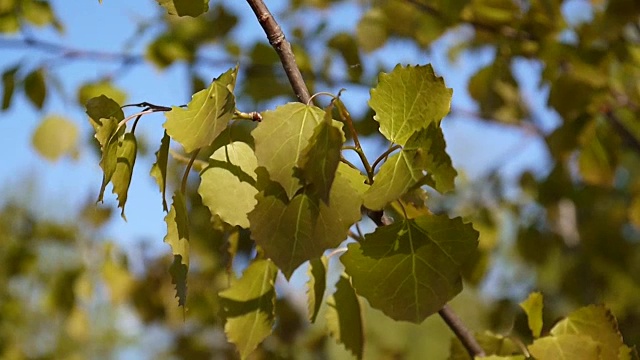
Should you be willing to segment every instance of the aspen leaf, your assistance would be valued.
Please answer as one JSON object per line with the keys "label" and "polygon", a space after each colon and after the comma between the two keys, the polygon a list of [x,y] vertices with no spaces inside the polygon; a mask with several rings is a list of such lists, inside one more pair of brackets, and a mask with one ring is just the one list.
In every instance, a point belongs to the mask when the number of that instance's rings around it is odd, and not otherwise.
{"label": "aspen leaf", "polygon": [[210,145],[221,132],[225,129],[232,118],[235,108],[235,98],[232,92],[237,72],[237,67],[229,70],[211,83],[209,87],[194,94],[186,109],[175,106],[165,114],[167,120],[163,125],[169,135],[183,146],[186,152],[189,153],[197,149]]}
{"label": "aspen leaf", "polygon": [[78,127],[72,122],[65,118],[57,116],[49,116],[42,120],[33,135],[32,140],[33,145],[40,155],[51,161],[55,161],[66,154],[74,155],[77,151],[78,131]]}
{"label": "aspen leaf", "polygon": [[464,224],[460,218],[449,219],[445,216],[432,215],[397,222],[386,226],[378,227],[374,233],[366,235],[362,243],[349,244],[348,251],[340,258],[351,278],[357,293],[367,299],[372,307],[379,309],[394,320],[402,320],[419,323],[437,311],[462,290],[460,270],[462,264],[474,250],[477,245],[478,234],[470,224]]}
{"label": "aspen leaf", "polygon": [[248,144],[241,142],[234,142],[216,150],[211,156],[209,166],[201,172],[201,181],[198,191],[205,205],[210,209],[211,213],[217,215],[228,224],[235,225],[245,228],[249,228],[249,222],[247,214],[254,209],[257,202],[255,197],[258,192],[256,185],[257,176],[255,172],[257,162],[253,150]]}
{"label": "aspen leaf", "polygon": [[15,88],[16,82],[16,74],[19,69],[17,65],[6,70],[2,75],[3,94],[2,99],[2,105],[1,109],[4,110],[8,109],[11,104],[11,100],[12,100]]}
{"label": "aspen leaf", "polygon": [[168,14],[172,15],[185,16],[196,17],[208,11],[208,1],[204,0],[157,0],[158,4],[164,8]]}
{"label": "aspen leaf", "polygon": [[370,106],[376,113],[374,119],[380,123],[380,132],[390,141],[403,146],[413,133],[426,127],[431,123],[440,121],[449,112],[452,95],[452,90],[446,87],[442,78],[435,75],[431,65],[402,67],[398,64],[390,74],[380,73],[378,85],[371,90]]}
{"label": "aspen leaf", "polygon": [[281,184],[285,190],[287,195],[290,199],[302,186],[299,179],[294,176],[294,169],[298,164],[313,134],[316,127],[323,119],[325,111],[319,108],[298,103],[289,103],[270,111],[266,111],[263,115],[263,120],[252,132],[255,142],[255,152],[259,166],[265,167],[271,179]]}
{"label": "aspen leaf", "polygon": [[122,140],[118,144],[115,170],[111,179],[113,186],[113,193],[117,195],[118,205],[121,209],[121,215],[126,221],[125,212],[125,206],[128,195],[128,191],[130,184],[137,153],[137,142],[134,134],[129,132],[125,134]]}
{"label": "aspen leaf", "polygon": [[534,338],[540,337],[541,332],[543,325],[542,308],[543,310],[543,298],[542,294],[538,292],[533,292],[535,293],[531,293],[527,299],[519,304],[522,309],[524,310],[527,315],[528,321],[528,325],[532,333]]}
{"label": "aspen leaf", "polygon": [[323,256],[319,258],[310,260],[308,271],[307,291],[308,303],[308,316],[310,321],[314,323],[319,312],[323,299],[326,288],[326,280],[328,259]]}
{"label": "aspen leaf", "polygon": [[281,187],[264,189],[256,196],[257,204],[254,210],[248,214],[252,236],[256,242],[264,251],[265,255],[273,260],[288,279],[295,269],[305,261],[320,257],[325,250],[336,246],[346,239],[350,226],[361,218],[360,208],[362,203],[360,195],[353,190],[348,181],[338,173],[334,181],[331,191],[329,205],[319,199],[317,195],[312,192],[303,192],[295,196],[289,203],[286,199],[286,195]]}
{"label": "aspen leaf", "polygon": [[188,215],[185,201],[183,195],[177,190],[173,197],[173,201],[169,212],[165,217],[165,221],[167,225],[167,233],[163,241],[170,245],[174,259],[170,269],[170,273],[172,278],[172,282],[175,286],[179,306],[185,306],[187,294],[187,275],[189,267],[189,230]]}
{"label": "aspen leaf", "polygon": [[156,161],[154,163],[150,171],[150,175],[155,179],[160,189],[162,196],[162,201],[163,209],[166,213],[168,210],[166,199],[166,184],[167,172],[168,158],[170,142],[170,138],[165,130],[159,150],[155,152]]}
{"label": "aspen leaf", "polygon": [[364,329],[360,302],[348,278],[343,274],[336,285],[336,291],[327,301],[328,307],[326,315],[327,326],[329,333],[358,359],[362,359],[364,346]]}
{"label": "aspen leaf", "polygon": [[330,192],[341,157],[341,149],[345,139],[342,130],[336,127],[332,124],[331,113],[331,109],[328,109],[325,115],[325,120],[317,125],[309,141],[308,146],[304,149],[298,165],[301,170],[302,176],[306,183],[313,184],[319,196],[323,201],[328,202]]}
{"label": "aspen leaf", "polygon": [[240,279],[233,283],[231,287],[219,293],[226,316],[225,332],[229,341],[235,345],[242,359],[246,359],[256,348],[272,331],[275,322],[274,313],[276,295],[274,286],[277,269],[270,260],[257,260],[247,268]]}

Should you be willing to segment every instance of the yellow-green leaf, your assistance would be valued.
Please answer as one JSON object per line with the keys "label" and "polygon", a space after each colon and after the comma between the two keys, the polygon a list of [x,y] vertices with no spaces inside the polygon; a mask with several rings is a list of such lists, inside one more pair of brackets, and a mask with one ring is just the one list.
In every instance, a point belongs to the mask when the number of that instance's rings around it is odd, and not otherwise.
{"label": "yellow-green leaf", "polygon": [[150,175],[155,179],[160,189],[162,196],[162,202],[164,212],[168,211],[168,208],[166,200],[166,185],[168,158],[170,142],[170,138],[165,130],[159,150],[155,153],[156,159],[150,171]]}
{"label": "yellow-green leaf", "polygon": [[229,341],[235,345],[242,359],[246,359],[256,348],[272,331],[274,323],[274,311],[276,295],[274,286],[277,270],[274,264],[268,260],[257,260],[247,268],[241,278],[233,283],[231,287],[219,293],[226,316],[225,332]]}
{"label": "yellow-green leaf", "polygon": [[185,200],[182,194],[177,190],[173,197],[173,202],[168,214],[164,217],[167,225],[167,233],[163,241],[170,245],[174,259],[170,269],[170,273],[172,278],[172,282],[175,286],[179,306],[183,306],[186,304],[187,288],[187,275],[189,267],[189,228],[188,215]]}
{"label": "yellow-green leaf", "polygon": [[542,360],[549,359],[580,360],[590,360],[613,359],[617,359],[617,354],[614,358],[606,357],[600,357],[599,352],[598,343],[586,335],[566,334],[556,336],[550,336],[536,339],[533,344],[528,346],[528,350],[534,358]]}
{"label": "yellow-green leaf", "polygon": [[246,143],[237,141],[218,149],[211,155],[209,165],[201,174],[201,181],[198,190],[204,204],[210,209],[211,213],[217,215],[228,224],[235,225],[245,228],[249,228],[249,222],[247,214],[255,208],[257,202],[255,197],[258,192],[256,185],[257,176],[255,172],[257,161],[252,148]]}
{"label": "yellow-green leaf", "polygon": [[91,99],[98,96],[103,95],[114,100],[117,104],[124,104],[126,101],[127,95],[120,89],[116,87],[109,81],[97,81],[99,82],[85,83],[78,89],[77,94],[78,102],[81,104],[85,104]]}
{"label": "yellow-green leaf", "polygon": [[122,140],[118,143],[117,150],[116,167],[111,180],[113,187],[113,193],[117,195],[118,205],[121,209],[121,215],[126,221],[125,211],[125,207],[134,166],[137,154],[137,142],[134,134],[129,132],[125,134]]}
{"label": "yellow-green leaf", "polygon": [[543,319],[542,315],[543,305],[543,297],[541,293],[537,292],[532,292],[527,299],[519,304],[522,309],[524,310],[527,315],[529,328],[532,332],[534,338],[540,337],[543,325]]}
{"label": "yellow-green leaf", "polygon": [[51,161],[56,161],[65,154],[69,154],[73,156],[77,155],[78,128],[76,124],[63,117],[55,116],[49,116],[42,120],[33,135],[32,140],[33,145],[40,155]]}
{"label": "yellow-green leaf", "polygon": [[238,68],[236,67],[229,70],[213,81],[208,88],[194,94],[186,109],[174,106],[171,111],[165,113],[167,120],[163,125],[170,137],[181,144],[188,153],[211,144],[220,133],[225,129],[232,118],[235,108],[235,97],[231,91],[235,85],[235,80]]}
{"label": "yellow-green leaf", "polygon": [[168,13],[172,15],[185,16],[196,17],[208,11],[208,5],[209,1],[205,0],[157,0],[158,4],[164,8]]}
{"label": "yellow-green leaf", "polygon": [[442,78],[435,75],[431,65],[402,67],[398,64],[390,74],[380,73],[378,85],[371,90],[370,106],[376,113],[374,119],[380,123],[380,132],[391,142],[404,145],[413,133],[426,127],[431,123],[440,121],[449,112],[452,95],[452,89],[446,87]]}

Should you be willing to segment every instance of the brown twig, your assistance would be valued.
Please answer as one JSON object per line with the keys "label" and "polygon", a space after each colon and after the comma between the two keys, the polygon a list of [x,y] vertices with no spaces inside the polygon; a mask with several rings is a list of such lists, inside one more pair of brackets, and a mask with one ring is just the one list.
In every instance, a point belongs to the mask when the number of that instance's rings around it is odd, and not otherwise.
{"label": "brown twig", "polygon": [[471,357],[472,358],[479,356],[485,356],[485,352],[471,333],[448,305],[445,305],[438,313],[444,321],[455,334],[456,336],[461,342]]}
{"label": "brown twig", "polygon": [[309,103],[310,95],[301,73],[296,63],[295,58],[290,45],[280,27],[267,7],[262,0],[246,0],[254,12],[259,22],[266,34],[269,42],[275,50],[280,58],[282,65],[297,98],[301,103]]}
{"label": "brown twig", "polygon": [[[301,74],[296,64],[290,45],[286,39],[281,29],[262,0],[247,0],[256,15],[258,20],[265,32],[270,43],[278,53],[290,83],[299,101],[305,104],[309,102],[310,96]],[[466,327],[449,307],[446,305],[438,312],[445,322],[463,344],[472,357],[479,356],[483,356],[484,352],[470,332]],[[382,211],[369,211],[368,216],[379,226],[387,225]]]}

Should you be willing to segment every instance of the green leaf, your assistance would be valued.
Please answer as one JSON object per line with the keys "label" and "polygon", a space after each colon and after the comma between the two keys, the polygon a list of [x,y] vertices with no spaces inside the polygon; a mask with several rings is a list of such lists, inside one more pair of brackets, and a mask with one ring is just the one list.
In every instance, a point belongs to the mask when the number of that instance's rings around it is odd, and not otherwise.
{"label": "green leaf", "polygon": [[63,117],[55,116],[48,116],[40,122],[39,126],[35,131],[32,138],[32,144],[39,153],[48,160],[55,161],[65,154],[77,155],[78,129],[76,124]]}
{"label": "green leaf", "polygon": [[[119,121],[124,120],[124,114],[119,103],[104,95],[99,96],[91,99],[86,103],[86,112],[90,119],[91,125],[97,133],[99,127],[102,126],[102,119],[108,119],[112,117]],[[102,140],[98,139],[101,146],[105,146]]]}
{"label": "green leaf", "polygon": [[159,150],[155,152],[156,160],[152,166],[150,171],[150,175],[155,179],[160,189],[162,196],[162,201],[163,209],[166,213],[168,210],[166,199],[166,185],[168,158],[170,143],[170,138],[165,130]]}
{"label": "green leaf", "polygon": [[380,132],[391,142],[403,145],[411,137],[413,133],[428,126],[431,122],[439,122],[449,112],[452,95],[452,90],[446,87],[442,78],[435,75],[431,65],[402,67],[398,64],[390,74],[381,73],[379,77],[379,84],[371,90],[370,106],[376,113],[374,119],[380,123]]}
{"label": "green leaf", "polygon": [[252,148],[244,142],[234,142],[216,150],[211,156],[209,165],[201,174],[201,181],[198,190],[204,204],[210,209],[211,213],[217,215],[228,224],[235,225],[245,228],[249,228],[249,222],[247,214],[254,209],[257,203],[255,197],[258,192],[256,185],[257,176],[255,172],[257,161]]}
{"label": "green leaf", "polygon": [[291,198],[302,186],[299,180],[294,177],[294,169],[298,164],[306,147],[307,147],[316,127],[322,120],[325,114],[323,110],[314,106],[310,106],[299,103],[289,103],[274,110],[264,112],[262,121],[252,132],[255,142],[255,151],[259,166],[265,167],[269,174],[271,179],[281,184],[284,188],[288,197]]}
{"label": "green leaf", "polygon": [[308,302],[309,320],[314,323],[319,312],[326,288],[327,263],[328,259],[323,256],[319,258],[310,260],[309,264],[308,273],[307,290]]}
{"label": "green leaf", "polygon": [[331,109],[329,108],[326,112],[325,119],[315,129],[307,147],[303,151],[298,163],[303,179],[309,184],[313,184],[316,191],[322,200],[328,203],[330,191],[341,157],[341,149],[345,139],[343,132],[332,124]]}
{"label": "green leaf", "polygon": [[44,69],[37,69],[26,76],[24,80],[24,88],[27,96],[31,103],[39,109],[41,109],[44,103],[46,96],[46,87]]}
{"label": "green leaf", "polygon": [[[486,330],[484,333],[473,334],[480,346],[484,350],[486,354],[501,356],[509,359],[509,356],[522,353],[520,345],[510,338],[500,335],[494,334]],[[453,337],[451,341],[449,360],[472,360],[466,349],[457,337]],[[519,359],[516,355],[514,359]]]}
{"label": "green leaf", "polygon": [[205,0],[157,0],[158,4],[164,8],[171,15],[185,16],[196,17],[208,11],[208,5],[209,1]]}
{"label": "green leaf", "polygon": [[169,135],[183,146],[186,152],[189,153],[197,149],[210,145],[221,132],[225,129],[232,118],[235,107],[235,97],[231,91],[235,85],[235,79],[237,72],[237,67],[229,70],[213,81],[208,88],[194,94],[186,109],[174,106],[171,111],[165,114],[167,120],[163,125]]}
{"label": "green leaf", "polygon": [[121,209],[121,215],[126,221],[125,212],[124,214],[127,197],[137,153],[137,142],[134,134],[129,132],[125,134],[122,140],[118,143],[117,152],[117,164],[111,181],[113,185],[113,193],[117,195],[118,205]]}
{"label": "green leaf", "polygon": [[612,359],[617,359],[617,356],[612,358],[602,357],[599,354],[598,343],[586,335],[564,334],[559,336],[545,337],[537,339],[532,344],[528,346],[528,350],[533,357],[537,359],[555,359],[578,360],[589,360]]}
{"label": "green leaf", "polygon": [[235,345],[242,359],[246,359],[267,336],[271,334],[274,324],[274,310],[276,297],[274,284],[277,273],[277,269],[270,260],[257,260],[248,267],[241,278],[231,285],[231,287],[219,293],[225,312],[226,317],[225,332],[229,341]]}
{"label": "green leaf", "polygon": [[617,359],[621,348],[626,348],[622,340],[622,337],[618,329],[617,321],[613,315],[608,309],[601,305],[591,305],[582,308],[572,313],[565,319],[557,323],[552,329],[550,333],[556,337],[564,335],[585,335],[591,338],[596,344],[602,359]]}
{"label": "green leaf", "polygon": [[38,26],[45,26],[50,24],[55,21],[55,16],[48,2],[35,0],[36,1],[26,1],[22,2],[22,8],[21,8],[24,18],[32,24]]}
{"label": "green leaf", "polygon": [[[448,155],[445,151],[445,143],[439,126],[432,123],[425,129],[419,130],[410,137],[402,151],[389,157],[381,167],[374,179],[374,183],[365,194],[364,203],[365,207],[374,210],[379,210],[392,201],[396,200],[416,186],[426,182],[432,185],[439,191],[443,192],[453,189],[456,172]],[[423,171],[429,170],[428,178]]]}
{"label": "green leaf", "polygon": [[83,84],[78,90],[77,93],[78,102],[81,104],[85,104],[91,99],[98,96],[103,95],[107,97],[112,99],[119,104],[125,104],[127,96],[123,91],[116,87],[109,81],[101,81]]}
{"label": "green leaf", "polygon": [[389,36],[388,31],[388,19],[382,8],[374,7],[367,11],[359,21],[356,30],[356,34],[357,42],[362,49],[366,52],[370,52],[379,48],[385,44]]}
{"label": "green leaf", "polygon": [[173,202],[168,214],[164,217],[167,225],[167,233],[163,241],[170,245],[174,257],[174,261],[170,269],[170,273],[172,278],[172,282],[175,286],[179,306],[185,306],[187,293],[187,275],[189,267],[189,231],[188,214],[184,197],[179,191],[175,191],[173,198]]}
{"label": "green leaf", "polygon": [[3,89],[2,106],[2,110],[6,110],[10,107],[15,88],[15,78],[16,74],[19,69],[19,66],[15,66],[3,72],[2,77]]}
{"label": "green leaf", "polygon": [[101,119],[102,124],[97,129],[95,137],[96,137],[101,145],[102,155],[100,165],[103,170],[103,179],[98,199],[98,201],[103,201],[104,192],[108,183],[110,182],[117,168],[118,160],[118,156],[120,140],[124,134],[126,128],[118,126],[119,122],[116,118],[112,117],[107,119],[105,118]]}
{"label": "green leaf", "polygon": [[304,192],[297,195],[287,204],[284,192],[280,187],[279,192],[269,189],[261,191],[256,197],[258,202],[254,210],[249,214],[252,236],[258,245],[262,247],[266,256],[272,259],[288,279],[299,265],[308,260],[320,257],[325,250],[336,246],[346,239],[350,226],[361,218],[360,208],[362,203],[362,198],[351,186],[348,181],[338,173],[332,187],[328,204],[318,199],[317,195],[311,192]]}
{"label": "green leaf", "polygon": [[351,277],[357,293],[366,298],[373,307],[381,310],[392,319],[409,321],[419,323],[437,311],[462,290],[460,271],[461,266],[477,246],[478,233],[468,224],[463,223],[461,218],[450,219],[445,216],[434,215],[398,222],[386,226],[378,227],[374,233],[366,235],[362,244],[349,244],[347,252],[340,258],[347,272]]}
{"label": "green leaf", "polygon": [[342,274],[336,285],[336,291],[327,301],[328,307],[326,315],[327,325],[328,330],[331,336],[344,345],[358,359],[362,359],[364,346],[364,333],[361,306],[357,296],[348,278]]}
{"label": "green leaf", "polygon": [[522,309],[524,310],[527,315],[528,321],[528,325],[532,332],[534,338],[540,337],[543,325],[543,298],[542,294],[538,292],[533,292],[535,293],[531,293],[527,299],[519,304]]}
{"label": "green leaf", "polygon": [[353,36],[345,32],[341,32],[333,36],[327,43],[328,46],[338,51],[344,60],[346,67],[346,71],[349,75],[349,79],[353,82],[359,82],[363,72],[363,68],[356,40]]}

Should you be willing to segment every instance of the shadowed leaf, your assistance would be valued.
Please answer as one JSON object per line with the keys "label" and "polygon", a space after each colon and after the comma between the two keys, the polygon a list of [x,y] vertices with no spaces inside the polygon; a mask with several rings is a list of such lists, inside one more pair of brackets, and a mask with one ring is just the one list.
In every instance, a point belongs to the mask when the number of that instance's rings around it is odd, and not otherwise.
{"label": "shadowed leaf", "polygon": [[274,324],[275,290],[274,285],[277,269],[270,260],[257,260],[247,268],[241,278],[233,283],[231,287],[219,293],[225,312],[226,317],[225,332],[229,341],[235,345],[242,359],[246,359],[267,336],[271,334]]}
{"label": "shadowed leaf", "polygon": [[245,228],[249,228],[249,222],[247,214],[255,208],[257,202],[255,196],[258,192],[255,184],[257,177],[255,170],[258,164],[253,151],[249,145],[243,142],[234,142],[216,150],[211,156],[209,166],[201,172],[201,181],[198,191],[205,205],[210,209],[211,213],[219,216],[225,222]]}
{"label": "shadowed leaf", "polygon": [[331,336],[341,343],[358,359],[362,359],[364,346],[364,333],[362,316],[360,303],[356,294],[349,280],[346,276],[342,275],[336,285],[336,291],[327,301],[328,307],[326,315],[327,327]]}
{"label": "shadowed leaf", "polygon": [[41,109],[44,103],[46,96],[46,86],[44,70],[43,69],[39,69],[32,72],[25,77],[24,82],[24,89],[27,96],[33,105],[39,109]]}
{"label": "shadowed leaf", "polygon": [[185,16],[196,17],[208,11],[208,0],[157,0],[158,4],[164,8],[171,15]]}
{"label": "shadowed leaf", "polygon": [[357,293],[367,299],[373,307],[381,310],[391,318],[419,323],[438,310],[462,290],[460,271],[462,263],[476,249],[478,234],[471,225],[463,223],[460,218],[449,219],[445,216],[424,216],[414,219],[406,220],[382,227],[378,227],[374,233],[366,235],[363,244],[349,244],[347,252],[340,258],[347,272],[351,277]]}
{"label": "shadowed leaf", "polygon": [[182,194],[177,190],[173,197],[173,202],[168,214],[164,217],[167,225],[167,233],[163,241],[170,245],[174,258],[170,271],[172,278],[172,283],[175,284],[179,306],[185,306],[187,293],[187,275],[189,267],[189,227],[187,210],[185,201]]}
{"label": "shadowed leaf", "polygon": [[322,257],[310,260],[309,264],[308,273],[309,280],[307,282],[308,310],[308,317],[313,324],[315,321],[321,306],[326,288],[327,262],[328,262],[326,257],[322,256]]}
{"label": "shadowed leaf", "polygon": [[299,265],[308,260],[320,257],[325,250],[336,246],[346,239],[350,226],[361,218],[360,208],[362,200],[347,181],[338,173],[334,181],[331,191],[329,205],[318,199],[317,195],[310,193],[302,193],[297,195],[287,204],[284,199],[284,194],[268,189],[261,191],[256,198],[258,203],[253,211],[249,213],[252,235],[257,244],[262,247],[267,257],[271,258],[288,279]]}
{"label": "shadowed leaf", "polygon": [[156,160],[152,166],[150,171],[150,175],[155,179],[160,189],[162,196],[162,201],[163,209],[166,213],[168,210],[166,199],[166,185],[168,158],[170,142],[170,138],[165,130],[159,150],[155,152]]}

